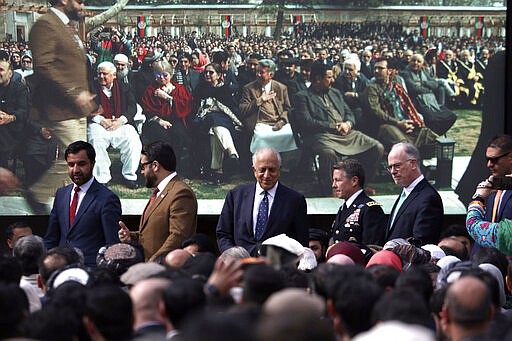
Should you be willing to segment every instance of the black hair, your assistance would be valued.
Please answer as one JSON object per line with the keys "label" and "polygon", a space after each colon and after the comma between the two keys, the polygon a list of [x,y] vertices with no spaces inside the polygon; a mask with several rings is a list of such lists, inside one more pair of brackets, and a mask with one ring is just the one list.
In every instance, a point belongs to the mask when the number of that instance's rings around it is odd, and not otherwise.
{"label": "black hair", "polygon": [[370,310],[371,311],[383,293],[383,289],[372,280],[370,276],[366,277],[358,276],[360,277],[346,277],[343,281],[339,281],[337,287],[333,293],[333,300],[335,311],[340,317],[347,330],[348,334],[352,337],[371,328],[372,327]]}
{"label": "black hair", "polygon": [[142,150],[142,154],[148,158],[148,161],[158,161],[162,167],[168,171],[173,172],[176,170],[176,157],[173,149],[171,145],[165,142],[161,141],[156,141],[144,146]]}
{"label": "black hair", "polygon": [[229,60],[229,55],[227,52],[223,51],[218,51],[213,53],[212,60],[215,63],[220,64],[227,62],[228,58]]}
{"label": "black hair", "polygon": [[311,68],[310,80],[313,81],[318,77],[318,78],[322,78],[326,75],[329,70],[332,70],[329,66],[320,62],[316,61],[317,62],[312,63]]}
{"label": "black hair", "polygon": [[11,240],[14,234],[14,230],[17,228],[23,228],[30,227],[27,223],[22,221],[18,221],[11,224],[7,227],[5,231],[6,237],[7,239]]}
{"label": "black hair", "polygon": [[431,318],[428,305],[419,293],[409,288],[395,288],[395,289],[384,294],[376,304],[373,310],[373,322],[383,321],[399,321],[408,324],[415,324],[430,327]]}
{"label": "black hair", "polygon": [[269,296],[285,287],[286,279],[283,272],[278,271],[271,267],[265,264],[254,264],[245,271],[243,280],[244,286],[243,296],[245,302],[252,302],[261,305],[266,301]]}
{"label": "black hair", "polygon": [[87,316],[94,324],[100,333],[108,340],[129,340],[132,333],[133,315],[132,302],[129,295],[119,287],[112,285],[107,285],[88,290],[86,296],[84,316]]}
{"label": "black hair", "polygon": [[95,160],[96,153],[93,146],[89,143],[84,141],[75,141],[68,146],[65,151],[65,157],[66,161],[69,154],[76,154],[80,152],[81,150],[85,150],[90,161],[94,164]]}
{"label": "black hair", "polygon": [[172,281],[171,285],[164,290],[162,294],[162,298],[165,308],[165,313],[168,319],[176,329],[182,329],[185,320],[193,314],[201,311],[206,303],[206,296],[204,292],[202,283],[196,280],[185,278],[181,278]]}

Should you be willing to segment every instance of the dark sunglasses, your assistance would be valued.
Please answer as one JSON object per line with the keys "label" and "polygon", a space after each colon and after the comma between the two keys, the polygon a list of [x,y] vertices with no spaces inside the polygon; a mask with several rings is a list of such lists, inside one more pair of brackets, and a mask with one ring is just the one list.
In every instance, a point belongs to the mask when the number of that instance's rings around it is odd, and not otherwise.
{"label": "dark sunglasses", "polygon": [[145,168],[145,166],[150,164],[154,161],[147,161],[149,162],[140,163],[140,168],[141,170]]}
{"label": "dark sunglasses", "polygon": [[503,154],[498,156],[492,157],[486,157],[487,162],[491,162],[492,164],[496,164],[500,159],[510,154],[510,152],[507,152]]}
{"label": "dark sunglasses", "polygon": [[165,77],[165,78],[170,76],[170,74],[166,72],[160,74],[156,74],[157,79],[158,78],[162,78]]}

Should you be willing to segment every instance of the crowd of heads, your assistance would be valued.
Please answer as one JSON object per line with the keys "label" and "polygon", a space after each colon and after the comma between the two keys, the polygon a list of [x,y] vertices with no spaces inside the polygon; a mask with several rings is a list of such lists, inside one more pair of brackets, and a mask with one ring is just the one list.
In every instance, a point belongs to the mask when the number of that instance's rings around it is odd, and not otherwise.
{"label": "crowd of heads", "polygon": [[[338,338],[372,339],[385,336],[393,330],[398,339],[439,339],[459,340],[468,336],[504,339],[511,336],[508,296],[512,287],[512,269],[505,256],[493,249],[480,248],[477,252],[472,252],[473,243],[462,226],[454,225],[445,230],[438,245],[419,246],[414,240],[393,239],[381,247],[351,242],[339,242],[329,246],[329,235],[322,229],[310,229],[310,249],[283,235],[272,237],[262,243],[259,257],[251,257],[243,247],[234,247],[218,255],[209,236],[197,233],[182,243],[182,248],[172,251],[161,259],[161,263],[144,263],[141,250],[129,244],[115,244],[99,249],[96,268],[86,268],[79,250],[64,245],[47,251],[41,238],[30,233],[20,237],[28,228],[24,222],[9,226],[7,237],[9,245],[17,235],[13,251],[0,257],[1,337],[25,337],[42,340],[127,340],[142,333],[148,324],[160,325],[162,334],[155,334],[155,339],[164,339],[166,333],[185,340],[196,340],[201,336],[213,341],[228,338],[232,340],[334,340]],[[350,161],[337,165],[338,169],[357,174]]]}

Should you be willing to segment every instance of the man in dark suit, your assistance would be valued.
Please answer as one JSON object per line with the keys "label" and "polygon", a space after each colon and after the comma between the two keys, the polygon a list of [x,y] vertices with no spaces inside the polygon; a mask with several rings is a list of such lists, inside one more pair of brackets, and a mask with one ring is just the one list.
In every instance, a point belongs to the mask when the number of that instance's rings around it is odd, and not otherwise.
{"label": "man in dark suit", "polygon": [[253,170],[257,183],[241,185],[228,192],[216,229],[217,242],[221,253],[230,247],[242,246],[253,256],[257,256],[259,246],[264,240],[283,233],[299,242],[304,246],[308,246],[308,223],[306,202],[304,196],[278,182],[280,174],[281,160],[279,153],[273,149],[265,148],[256,152],[253,156]]}
{"label": "man in dark suit", "polygon": [[[52,6],[48,12],[39,18],[32,28],[29,37],[34,65],[34,72],[32,84],[33,106],[43,126],[51,128],[52,136],[63,146],[67,146],[74,141],[87,139],[86,118],[95,108],[94,96],[89,92],[89,87],[86,62],[87,62],[84,45],[74,30],[74,22],[81,18],[84,6],[83,1],[49,0]],[[32,187],[33,194],[27,196],[28,201],[35,213],[47,213],[46,205],[40,204],[47,201],[62,181],[58,174],[64,169],[65,162],[59,161]]]}
{"label": "man in dark suit", "polygon": [[365,244],[383,245],[386,233],[386,222],[385,215],[382,209],[381,204],[368,197],[364,190],[365,180],[365,173],[361,163],[353,159],[347,159],[336,164],[333,168],[333,181],[332,186],[337,197],[345,201],[343,205],[339,209],[332,227],[332,235],[333,241],[354,241]]}
{"label": "man in dark suit", "polygon": [[408,94],[417,110],[423,117],[426,126],[439,135],[445,134],[452,126],[455,122],[457,118],[456,114],[444,106],[447,93],[446,88],[439,83],[428,74],[423,67],[424,63],[424,59],[423,55],[417,53],[412,56],[410,63],[400,74],[404,79],[407,89]]}
{"label": "man in dark suit", "polygon": [[361,66],[360,71],[369,81],[374,75],[374,63],[372,59],[373,58],[371,50],[365,49],[362,54],[361,59]]}
{"label": "man in dark suit", "polygon": [[175,249],[181,248],[181,243],[196,232],[197,220],[197,201],[194,193],[191,188],[178,177],[176,171],[176,157],[171,146],[164,142],[158,141],[143,147],[141,161],[141,171],[145,178],[147,188],[154,188],[153,193],[141,216],[138,232],[130,232],[123,222],[118,222],[121,228],[118,232],[119,237],[122,242],[130,242],[139,243],[143,248],[146,261],[158,261],[169,252]]}
{"label": "man in dark suit", "polygon": [[133,327],[134,331],[131,340],[136,341],[150,341],[166,340],[166,317],[161,315],[158,304],[163,303],[162,298],[164,290],[171,285],[171,280],[163,278],[150,278],[138,281],[131,289],[129,293],[133,304],[133,313],[134,319]]}
{"label": "man in dark suit", "polygon": [[332,69],[321,63],[316,62],[312,65],[310,77],[312,84],[308,89],[300,92],[296,95],[294,113],[294,122],[298,122],[294,128],[301,132],[305,145],[309,146],[313,152],[320,156],[321,164],[320,171],[322,179],[331,179],[333,165],[341,160],[342,156],[353,156],[359,160],[367,171],[369,180],[375,176],[378,164],[384,152],[384,148],[380,142],[354,129],[355,123],[354,115],[343,99],[342,93],[337,89],[332,88],[334,77]]}
{"label": "man in dark suit", "polygon": [[[491,175],[495,177],[503,177],[512,173],[512,135],[500,135],[493,138],[488,145],[486,152],[487,166],[491,172]],[[506,218],[508,219],[512,219],[512,190],[498,190],[490,195],[487,200],[485,205],[487,208],[484,219],[485,221],[498,222]]]}
{"label": "man in dark suit", "polygon": [[200,81],[200,73],[192,68],[192,55],[188,53],[184,53],[179,56],[179,67],[176,71],[173,77],[173,80],[180,84],[184,85],[188,90],[192,94]]}
{"label": "man in dark suit", "polygon": [[103,184],[107,184],[111,179],[110,167],[111,163],[107,149],[111,147],[119,149],[122,166],[123,184],[133,190],[139,187],[137,181],[137,173],[142,145],[138,134],[134,126],[134,117],[137,110],[136,101],[129,84],[116,80],[116,66],[110,62],[106,61],[98,65],[98,76],[97,101],[99,105],[99,109],[91,118],[88,125],[88,139],[97,152],[97,162],[93,171],[96,179]]}
{"label": "man in dark suit", "polygon": [[83,141],[76,141],[68,146],[64,153],[67,164],[68,174],[73,184],[58,189],[49,219],[47,232],[44,238],[45,245],[48,249],[58,246],[68,246],[75,247],[81,250],[84,256],[85,265],[95,267],[97,252],[103,246],[120,242],[117,235],[118,223],[121,217],[121,206],[119,198],[111,191],[96,181],[92,174],[95,163],[95,151],[91,144]]}
{"label": "man in dark suit", "polygon": [[362,100],[363,94],[368,84],[368,79],[362,74],[360,74],[360,60],[353,58],[346,59],[343,64],[343,71],[336,79],[333,87],[339,90],[343,94],[343,98],[355,117],[355,122],[359,129],[365,126],[365,118],[364,111],[362,107]]}
{"label": "man in dark suit", "polygon": [[421,161],[418,149],[413,144],[407,143],[400,143],[393,145],[388,155],[388,168],[395,183],[403,187],[401,195],[396,201],[391,212],[387,226],[387,231],[386,240],[397,238],[407,238],[412,237],[418,240],[423,244],[437,244],[443,223],[443,205],[442,200],[439,194],[429,183],[421,173],[420,168]]}

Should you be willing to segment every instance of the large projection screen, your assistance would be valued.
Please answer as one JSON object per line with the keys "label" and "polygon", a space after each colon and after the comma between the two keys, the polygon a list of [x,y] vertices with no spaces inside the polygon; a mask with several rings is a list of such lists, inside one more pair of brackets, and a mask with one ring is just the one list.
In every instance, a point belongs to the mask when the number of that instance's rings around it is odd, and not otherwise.
{"label": "large projection screen", "polygon": [[[507,7],[459,7],[450,9],[445,7],[391,7],[359,12],[352,12],[327,10],[316,15],[305,15],[291,11],[289,20],[285,22],[284,31],[292,35],[277,43],[269,44],[278,50],[284,47],[299,50],[301,46],[309,46],[313,49],[324,43],[328,49],[336,48],[339,54],[343,49],[353,49],[356,53],[372,46],[374,55],[381,54],[385,48],[397,54],[411,48],[411,37],[417,29],[423,42],[414,48],[420,52],[435,48],[441,56],[450,48],[457,56],[465,49],[470,50],[470,58],[476,63],[484,49],[489,50],[491,56],[483,80],[478,81],[483,85],[477,104],[451,102],[449,107],[457,114],[457,120],[444,136],[440,136],[441,141],[430,149],[423,162],[423,173],[438,189],[441,193],[447,214],[464,214],[466,202],[477,183],[489,174],[485,162],[485,145],[491,137],[506,132],[506,80],[505,56]],[[199,202],[199,215],[219,215],[226,192],[237,185],[254,181],[248,151],[240,151],[240,165],[235,171],[226,173],[221,183],[214,182],[209,175],[209,158],[203,162],[203,175],[196,168],[188,173],[185,166],[201,164],[192,159],[198,155],[193,153],[178,162],[178,174],[194,189]],[[308,202],[308,214],[335,214],[341,202],[329,193],[330,179],[320,178],[318,169],[323,163],[317,158],[308,156],[302,159],[300,153],[292,156],[288,164],[284,163],[280,181],[306,195]],[[111,172],[113,177],[108,186],[122,199],[123,215],[140,215],[150,195],[152,190],[144,187],[144,181],[140,175],[141,189],[127,189],[122,182],[121,169],[122,165],[119,151],[111,148],[109,152],[112,161]],[[386,169],[385,156],[375,178],[368,186],[375,190],[374,198],[382,203],[386,214],[390,211],[400,188],[394,184]],[[19,190],[0,196],[0,216],[23,216],[32,214]],[[340,27],[340,35],[317,41],[312,36],[308,44],[301,38],[301,45],[293,40],[298,24],[292,19],[302,15],[303,28],[319,30],[322,25],[326,27]],[[250,42],[251,36],[243,34],[258,31],[249,24],[243,24],[233,15],[233,28],[240,36],[231,38],[234,43]],[[22,158],[15,154],[9,161],[9,167],[24,182],[24,171]],[[442,151],[446,152],[446,148],[453,148],[453,160],[440,160]],[[155,21],[153,33],[170,33],[169,28],[159,28]],[[383,38],[390,28],[400,31],[392,38]],[[195,26],[186,26],[179,31],[183,35],[189,33]],[[68,177],[63,171],[61,184],[71,183]],[[135,27],[118,27],[127,32],[134,32]],[[211,148],[207,143],[200,147],[207,151]],[[65,147],[60,146],[58,150],[61,158]],[[262,34],[266,33],[266,27],[258,27]],[[216,31],[203,27],[203,33]]]}

